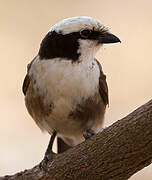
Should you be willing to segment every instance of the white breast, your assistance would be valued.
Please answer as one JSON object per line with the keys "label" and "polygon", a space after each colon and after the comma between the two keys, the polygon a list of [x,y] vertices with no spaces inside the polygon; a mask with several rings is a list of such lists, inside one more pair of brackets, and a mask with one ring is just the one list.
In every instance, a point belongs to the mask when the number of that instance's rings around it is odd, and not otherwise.
{"label": "white breast", "polygon": [[57,59],[45,60],[41,60],[40,61],[38,57],[33,63],[29,73],[36,81],[35,88],[38,88],[43,98],[44,96],[44,103],[49,105],[50,101],[53,102],[55,108],[52,111],[50,116],[47,121],[51,122],[43,122],[46,130],[49,131],[54,128],[56,129],[67,124],[67,118],[70,111],[74,110],[77,104],[91,96],[93,96],[98,90],[99,82],[99,78],[100,72],[96,61],[88,62],[73,63],[69,60]]}
{"label": "white breast", "polygon": [[36,60],[32,65],[30,72],[35,79],[37,83],[37,87],[38,85],[41,90],[44,94],[46,90],[47,91],[49,98],[50,96],[54,102],[55,99],[55,101],[62,97],[68,98],[69,99],[73,99],[73,97],[77,97],[78,102],[83,96],[83,98],[87,98],[95,93],[96,90],[98,89],[99,79],[100,72],[97,64],[96,61],[89,62],[71,63],[71,61],[65,60],[56,59],[52,59],[50,60]]}

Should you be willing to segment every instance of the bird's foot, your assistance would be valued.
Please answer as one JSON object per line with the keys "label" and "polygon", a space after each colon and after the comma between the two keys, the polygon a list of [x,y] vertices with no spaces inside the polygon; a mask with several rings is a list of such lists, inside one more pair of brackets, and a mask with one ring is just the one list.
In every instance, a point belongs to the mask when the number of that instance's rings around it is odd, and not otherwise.
{"label": "bird's foot", "polygon": [[48,162],[53,160],[55,158],[56,154],[57,153],[51,152],[50,154],[46,154],[44,157],[44,159],[40,162],[39,167],[41,169],[45,171],[47,171],[47,166]]}
{"label": "bird's foot", "polygon": [[83,135],[83,136],[85,139],[86,140],[90,138],[91,137],[96,134],[92,129],[88,129]]}
{"label": "bird's foot", "polygon": [[105,127],[100,129],[99,132],[103,132],[106,128],[107,129],[106,125]]}

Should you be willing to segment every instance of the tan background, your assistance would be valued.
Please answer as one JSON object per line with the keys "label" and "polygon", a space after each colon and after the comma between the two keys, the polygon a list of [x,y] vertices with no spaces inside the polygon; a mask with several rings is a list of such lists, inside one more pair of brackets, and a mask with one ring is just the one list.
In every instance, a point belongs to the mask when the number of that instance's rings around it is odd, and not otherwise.
{"label": "tan background", "polygon": [[[68,17],[82,15],[87,15],[101,20],[106,25],[112,29],[110,30],[122,40],[122,44],[105,45],[96,56],[101,60],[104,71],[107,75],[107,80],[109,85],[110,99],[110,106],[107,112],[105,125],[111,124],[122,117],[126,115],[142,104],[151,99],[152,83],[151,71],[152,67],[152,49],[151,45],[152,39],[152,0],[128,0],[124,1],[120,0],[79,0],[75,1],[69,0],[43,0],[0,0],[0,86],[0,107],[1,111],[0,128],[0,176],[7,174],[11,174],[24,169],[32,167],[41,161],[49,139],[49,135],[42,133],[28,114],[24,104],[24,97],[21,91],[22,84],[26,71],[26,66],[38,52],[40,42],[51,26],[62,19]],[[142,179],[147,180],[152,180],[152,165],[130,178],[133,180],[138,180]]]}

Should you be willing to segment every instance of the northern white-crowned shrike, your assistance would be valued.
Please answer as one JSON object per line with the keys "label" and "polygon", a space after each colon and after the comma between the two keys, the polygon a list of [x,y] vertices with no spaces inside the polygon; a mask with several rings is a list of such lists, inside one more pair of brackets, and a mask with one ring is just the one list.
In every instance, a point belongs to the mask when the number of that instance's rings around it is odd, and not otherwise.
{"label": "northern white-crowned shrike", "polygon": [[42,131],[46,131],[51,135],[50,142],[41,165],[43,168],[47,163],[48,159],[53,158],[52,146],[55,136],[59,137],[59,152],[62,152],[64,148],[60,147],[60,144],[66,144],[69,146],[75,146],[99,131],[102,127],[106,107],[109,101],[108,98],[108,89],[106,81],[106,77],[103,72],[100,64],[95,57],[96,53],[104,43],[115,43],[120,42],[119,38],[109,32],[109,30],[98,20],[84,16],[79,17],[74,17],[62,20],[62,21],[56,24],[51,28],[42,41],[40,47],[38,54],[28,66],[28,71],[23,84],[23,92],[25,95],[25,102],[29,113]]}

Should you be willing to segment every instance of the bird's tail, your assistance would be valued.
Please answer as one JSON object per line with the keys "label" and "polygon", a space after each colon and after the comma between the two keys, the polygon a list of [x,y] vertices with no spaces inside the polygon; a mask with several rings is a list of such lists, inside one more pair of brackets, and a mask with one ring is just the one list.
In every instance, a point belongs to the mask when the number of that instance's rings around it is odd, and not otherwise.
{"label": "bird's tail", "polygon": [[61,153],[69,149],[71,147],[67,145],[62,139],[58,137],[57,140],[57,149],[58,153]]}

